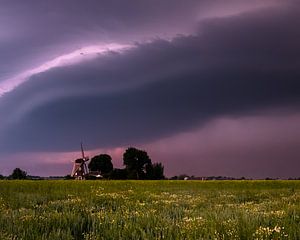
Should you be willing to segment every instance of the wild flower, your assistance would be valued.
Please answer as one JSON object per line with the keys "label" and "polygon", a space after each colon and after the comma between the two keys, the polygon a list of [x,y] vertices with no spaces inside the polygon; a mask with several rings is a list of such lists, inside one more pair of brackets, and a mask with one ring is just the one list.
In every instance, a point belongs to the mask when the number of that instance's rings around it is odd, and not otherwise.
{"label": "wild flower", "polygon": [[[300,218],[300,182],[278,181],[276,184],[256,181],[248,182],[227,181],[223,182],[171,181],[152,182],[148,181],[74,181],[29,182],[12,182],[8,185],[0,181],[0,234],[0,239],[23,239],[79,239],[91,240],[112,239],[219,239],[298,239],[300,235],[300,230],[297,225]],[[291,187],[295,188],[293,192],[286,190]]]}
{"label": "wild flower", "polygon": [[284,232],[284,227],[281,227],[277,225],[272,228],[273,227],[264,227],[260,226],[255,232],[253,235],[253,236],[256,240],[265,239],[288,239],[288,234]]}

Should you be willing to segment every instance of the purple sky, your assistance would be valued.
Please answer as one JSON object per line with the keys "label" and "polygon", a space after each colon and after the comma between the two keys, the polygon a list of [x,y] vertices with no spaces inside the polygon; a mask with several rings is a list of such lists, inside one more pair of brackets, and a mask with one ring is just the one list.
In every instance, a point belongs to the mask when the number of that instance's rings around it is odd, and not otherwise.
{"label": "purple sky", "polygon": [[147,150],[153,162],[163,162],[167,176],[178,174],[243,176],[256,178],[273,177],[300,177],[300,28],[300,7],[297,1],[262,0],[246,1],[241,0],[217,1],[209,0],[181,1],[177,0],[153,1],[76,1],[72,0],[48,1],[29,0],[25,1],[1,1],[0,7],[0,174],[8,175],[16,167],[21,167],[33,175],[67,175],[72,167],[71,161],[80,156],[80,142],[83,141],[90,156],[102,153],[111,153],[115,167],[122,167],[122,153],[128,146],[135,146]]}

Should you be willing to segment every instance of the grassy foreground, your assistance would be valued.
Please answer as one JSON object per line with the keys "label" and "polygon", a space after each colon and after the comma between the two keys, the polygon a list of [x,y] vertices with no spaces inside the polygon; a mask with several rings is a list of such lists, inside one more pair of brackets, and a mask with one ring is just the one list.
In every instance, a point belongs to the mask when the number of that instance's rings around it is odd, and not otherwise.
{"label": "grassy foreground", "polygon": [[300,239],[300,181],[0,181],[0,240],[11,239],[83,239],[87,240],[106,239],[226,239]]}

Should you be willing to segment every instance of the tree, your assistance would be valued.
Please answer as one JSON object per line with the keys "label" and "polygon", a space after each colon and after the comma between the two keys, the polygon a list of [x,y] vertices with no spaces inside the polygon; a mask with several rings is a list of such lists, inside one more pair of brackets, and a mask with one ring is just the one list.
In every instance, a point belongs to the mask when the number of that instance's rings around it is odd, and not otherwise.
{"label": "tree", "polygon": [[12,179],[27,179],[27,172],[22,170],[19,168],[15,168],[9,178]]}
{"label": "tree", "polygon": [[156,163],[152,164],[147,164],[146,167],[146,179],[156,180],[165,179],[164,174],[164,168],[162,164],[160,163]]}
{"label": "tree", "polygon": [[114,168],[110,175],[110,179],[120,180],[124,180],[127,179],[127,173],[126,169],[119,169],[115,168],[115,170]]}
{"label": "tree", "polygon": [[131,147],[127,149],[123,155],[123,163],[126,167],[129,179],[145,179],[145,174],[147,164],[151,164],[151,160],[148,155],[146,151],[141,150]]}
{"label": "tree", "polygon": [[6,178],[4,176],[0,174],[0,180],[2,180]]}
{"label": "tree", "polygon": [[157,180],[164,179],[165,179],[164,172],[164,165],[163,167],[162,163],[154,163],[153,166],[153,178],[151,178]]}
{"label": "tree", "polygon": [[99,154],[101,155],[94,156],[91,160],[91,161],[88,165],[90,171],[99,171],[102,175],[106,175],[110,173],[113,169],[112,159],[110,155],[106,154]]}

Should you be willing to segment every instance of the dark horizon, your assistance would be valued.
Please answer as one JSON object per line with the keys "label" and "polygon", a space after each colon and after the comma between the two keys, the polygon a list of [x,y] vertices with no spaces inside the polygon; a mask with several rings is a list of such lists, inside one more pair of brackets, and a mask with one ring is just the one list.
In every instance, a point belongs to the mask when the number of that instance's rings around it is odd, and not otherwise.
{"label": "dark horizon", "polygon": [[80,142],[83,141],[89,155],[104,153],[110,154],[116,167],[122,167],[122,154],[127,147],[134,146],[147,151],[154,162],[162,162],[167,176],[182,174],[201,176],[225,176],[253,178],[299,178],[300,158],[300,78],[300,7],[297,1],[263,0],[246,1],[230,0],[225,3],[219,0],[157,1],[84,1],[28,1],[0,2],[0,174],[7,175],[18,166],[33,175],[67,175],[72,169],[71,161],[80,156]]}

